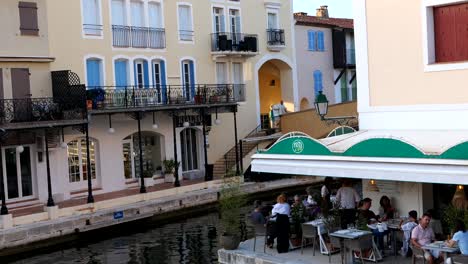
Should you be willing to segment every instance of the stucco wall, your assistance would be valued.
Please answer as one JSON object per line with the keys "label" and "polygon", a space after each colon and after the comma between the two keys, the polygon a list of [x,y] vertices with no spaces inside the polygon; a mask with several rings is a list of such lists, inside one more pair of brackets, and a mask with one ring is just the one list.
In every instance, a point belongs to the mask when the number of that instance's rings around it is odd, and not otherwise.
{"label": "stucco wall", "polygon": [[2,69],[3,77],[3,81],[4,99],[10,99],[13,95],[12,91],[11,68],[28,68],[30,73],[30,86],[32,98],[48,97],[52,95],[51,77],[50,70],[50,63],[40,63],[18,62],[0,62],[0,68]]}
{"label": "stucco wall", "polygon": [[[320,70],[322,73],[323,90],[328,99],[331,103],[338,103],[335,93],[333,60],[332,37],[332,33],[330,28],[295,25],[296,51],[296,55],[297,65],[300,70],[297,71],[298,79],[298,90],[299,100],[306,97],[311,104],[315,101],[314,86],[314,78],[313,74],[315,70]],[[308,30],[319,31],[324,32],[325,51],[308,51]]]}
{"label": "stucco wall", "polygon": [[[458,70],[434,72],[425,72],[423,58],[423,39],[422,26],[423,22],[422,11],[422,1],[383,0],[381,1],[366,1],[368,41],[370,101],[370,106],[388,106],[438,104],[465,104],[468,100],[468,92],[466,85],[468,70]],[[398,10],[399,19],[395,19],[395,11]]]}
{"label": "stucco wall", "polygon": [[[283,134],[291,132],[298,131],[303,132],[314,138],[321,138],[327,136],[332,130],[338,126],[337,124],[329,124],[325,121],[322,121],[316,113],[315,109],[313,108],[308,110],[292,113],[287,113],[281,117],[281,130]],[[357,109],[356,102],[350,102],[330,106],[329,111],[327,116],[357,116]]]}
{"label": "stucco wall", "polygon": [[20,30],[20,21],[18,4],[21,0],[1,0],[0,17],[0,25],[2,25],[2,40],[0,43],[0,56],[23,56],[27,57],[36,56],[49,56],[48,38],[47,15],[46,0],[34,0],[37,4],[39,35],[37,36],[22,36]]}
{"label": "stucco wall", "polygon": [[[261,66],[261,61],[267,60],[271,58],[283,57],[293,62],[292,34],[291,30],[292,6],[291,1],[273,1],[281,4],[279,11],[280,28],[285,29],[286,39],[286,47],[280,53],[267,51],[266,36],[267,14],[264,0],[234,2],[228,1],[191,0],[183,1],[192,5],[194,28],[195,33],[194,44],[179,43],[177,34],[178,30],[177,17],[177,1],[163,1],[164,24],[166,35],[166,48],[161,50],[153,49],[112,48],[111,18],[109,13],[110,7],[110,0],[101,0],[103,27],[103,37],[95,39],[83,38],[82,34],[81,1],[49,0],[48,8],[50,29],[50,46],[52,55],[57,59],[51,66],[53,70],[69,69],[75,72],[80,76],[82,83],[85,83],[85,57],[96,55],[103,59],[105,70],[104,77],[106,85],[114,85],[114,79],[113,58],[121,57],[131,59],[142,58],[150,60],[154,58],[162,58],[166,60],[167,78],[169,84],[181,84],[180,73],[180,60],[184,58],[192,58],[195,62],[196,83],[216,83],[216,76],[215,64],[216,60],[228,62],[243,62],[244,80],[246,87],[247,102],[240,104],[238,115],[238,124],[239,138],[243,137],[257,126],[259,119],[255,113],[259,112],[256,83],[256,68]],[[219,6],[240,8],[242,20],[241,24],[242,32],[258,34],[259,54],[255,56],[246,58],[232,57],[223,57],[215,58],[211,56],[212,10],[212,4]],[[210,133],[209,161],[213,163],[229,149],[234,146],[232,114],[224,114],[219,116],[223,125],[213,127]],[[293,105],[293,87],[292,83],[288,87],[288,101]],[[74,10],[71,12],[63,12],[63,10]],[[291,83],[294,77],[290,77]]]}

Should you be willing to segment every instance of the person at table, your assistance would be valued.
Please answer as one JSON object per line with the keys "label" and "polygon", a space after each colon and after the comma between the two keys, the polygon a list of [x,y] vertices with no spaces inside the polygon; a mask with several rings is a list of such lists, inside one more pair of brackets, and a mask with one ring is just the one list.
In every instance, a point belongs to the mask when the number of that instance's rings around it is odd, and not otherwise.
{"label": "person at table", "polygon": [[[365,219],[367,222],[367,224],[372,224],[377,223],[378,217],[370,208],[372,205],[372,199],[368,198],[366,198],[361,201],[360,205],[361,205],[358,210],[358,219]],[[378,248],[383,251],[384,247],[384,237],[387,233],[388,235],[388,230],[383,231],[385,232],[381,232],[376,228],[371,230],[375,238],[377,238],[378,244]]]}
{"label": "person at table", "polygon": [[291,207],[291,218],[293,223],[294,231],[290,232],[296,235],[296,239],[302,237],[302,231],[301,224],[305,222],[305,220],[307,213],[306,207],[303,204],[299,195],[295,195],[294,198],[294,202]]}
{"label": "person at table", "polygon": [[395,210],[392,206],[390,201],[389,197],[384,195],[384,196],[381,197],[380,202],[379,214],[381,222],[382,221],[386,221],[389,219],[393,219]]}
{"label": "person at table", "polygon": [[459,247],[461,254],[468,256],[468,232],[466,229],[464,222],[458,219],[457,221],[456,219],[456,225],[455,232],[452,239],[450,239],[447,243],[448,246],[453,247],[457,245]]}
{"label": "person at table", "polygon": [[287,202],[287,198],[285,194],[282,194],[277,197],[277,202],[273,207],[271,216],[275,221],[275,226],[274,230],[275,230],[274,234],[268,237],[267,244],[270,248],[273,246],[273,242],[275,237],[277,238],[277,249],[278,253],[284,253],[288,252],[289,248],[289,231],[290,225],[289,221],[290,211],[290,206]]}
{"label": "person at table", "polygon": [[250,217],[253,224],[255,224],[264,225],[266,222],[266,220],[264,216],[261,211],[261,202],[258,200],[257,199],[254,203],[254,210],[251,214]]}
{"label": "person at table", "polygon": [[435,237],[434,233],[432,229],[429,225],[431,220],[431,216],[425,212],[420,220],[419,224],[412,230],[411,237],[411,242],[413,246],[424,250],[424,258],[428,261],[428,264],[432,264],[441,262],[443,260],[439,251],[437,250],[425,250],[422,247],[429,244],[433,242]]}
{"label": "person at table", "polygon": [[438,240],[444,240],[445,238],[443,234],[442,225],[441,221],[437,216],[436,211],[433,209],[429,209],[426,213],[431,216],[431,220],[429,225],[432,229],[435,235],[435,239]]}
{"label": "person at table", "polygon": [[408,213],[408,222],[404,224],[402,219],[399,226],[404,233],[403,245],[401,249],[401,255],[405,256],[409,256],[410,254],[411,253],[407,253],[411,250],[409,247],[410,242],[411,238],[411,233],[414,227],[418,225],[417,217],[417,213],[414,209]]}
{"label": "person at table", "polygon": [[348,178],[343,181],[342,187],[338,191],[336,196],[336,200],[342,210],[341,225],[343,229],[347,228],[348,224],[354,224],[355,220],[356,212],[356,207],[357,203],[361,200],[359,195],[353,187],[352,189],[352,183]]}
{"label": "person at table", "polygon": [[328,212],[328,210],[332,208],[331,199],[330,200],[331,192],[331,188],[332,178],[330,177],[326,177],[323,185],[321,188],[321,192],[322,204],[321,202],[324,211]]}

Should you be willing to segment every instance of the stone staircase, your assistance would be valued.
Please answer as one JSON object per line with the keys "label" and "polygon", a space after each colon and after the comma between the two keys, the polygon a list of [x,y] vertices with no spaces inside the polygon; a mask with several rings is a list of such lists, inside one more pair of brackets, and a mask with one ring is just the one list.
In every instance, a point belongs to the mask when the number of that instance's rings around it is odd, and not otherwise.
{"label": "stone staircase", "polygon": [[[215,162],[213,175],[215,179],[220,179],[226,174],[226,170],[235,170],[236,160],[235,145],[221,158]],[[258,144],[258,142],[255,141],[251,142],[243,142],[242,146],[242,150],[243,158],[249,154]],[[266,131],[262,130],[257,131],[253,130],[255,131],[251,133],[245,138],[250,138],[266,136]],[[248,164],[244,164],[244,169],[248,168]],[[238,150],[240,155],[240,145]]]}

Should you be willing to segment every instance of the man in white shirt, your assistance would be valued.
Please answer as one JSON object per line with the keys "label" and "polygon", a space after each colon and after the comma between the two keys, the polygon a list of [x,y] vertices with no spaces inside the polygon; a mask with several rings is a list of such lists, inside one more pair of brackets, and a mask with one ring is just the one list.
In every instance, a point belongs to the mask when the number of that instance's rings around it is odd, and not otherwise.
{"label": "man in white shirt", "polygon": [[360,197],[356,190],[351,187],[353,185],[349,179],[344,179],[342,186],[338,191],[336,196],[336,200],[342,210],[342,215],[341,224],[343,229],[347,228],[347,224],[355,224],[356,211],[355,209],[361,198]]}

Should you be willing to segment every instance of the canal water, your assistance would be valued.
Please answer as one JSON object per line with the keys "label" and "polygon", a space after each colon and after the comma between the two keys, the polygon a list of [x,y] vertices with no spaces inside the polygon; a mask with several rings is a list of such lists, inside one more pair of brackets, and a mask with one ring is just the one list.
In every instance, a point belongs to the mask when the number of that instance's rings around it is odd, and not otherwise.
{"label": "canal water", "polygon": [[[101,240],[95,237],[89,238],[95,242],[75,241],[72,246],[67,246],[63,249],[45,254],[38,255],[13,262],[19,264],[52,264],[79,263],[94,264],[107,263],[111,264],[122,263],[183,264],[206,264],[217,263],[217,251],[219,247],[218,239],[220,230],[218,212],[213,212],[200,216],[190,217],[157,227],[141,230],[141,232],[133,233],[129,230],[122,230],[121,235],[117,234],[112,238]],[[242,223],[240,233],[243,239],[253,237],[252,228],[246,218],[252,207],[243,207],[242,213],[239,217]]]}

